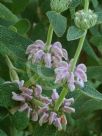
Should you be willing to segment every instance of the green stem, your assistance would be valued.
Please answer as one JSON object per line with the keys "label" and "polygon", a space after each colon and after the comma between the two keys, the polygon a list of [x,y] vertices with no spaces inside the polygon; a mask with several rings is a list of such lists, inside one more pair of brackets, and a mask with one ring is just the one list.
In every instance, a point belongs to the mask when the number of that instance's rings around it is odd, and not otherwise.
{"label": "green stem", "polygon": [[[78,46],[78,47],[75,54],[72,65],[71,70],[73,72],[77,63],[78,60],[83,47],[86,36],[87,32],[87,31],[86,29],[84,36],[80,38],[80,40]],[[89,0],[85,0],[84,10],[87,11],[88,11],[89,5]]]}
{"label": "green stem", "polygon": [[71,69],[72,73],[74,70],[76,65],[81,52],[84,42],[87,32],[87,31],[86,29],[84,36],[81,38],[80,39],[77,50],[76,51],[73,61]]}
{"label": "green stem", "polygon": [[68,90],[64,87],[62,91],[61,92],[60,96],[59,97],[57,101],[56,99],[54,110],[57,111],[58,111],[64,100],[64,99],[68,92]]}
{"label": "green stem", "polygon": [[49,51],[49,50],[51,43],[53,35],[53,29],[51,24],[50,24],[47,37],[46,45],[45,50],[48,51]]}
{"label": "green stem", "polygon": [[83,0],[85,1],[84,8],[85,11],[88,11],[89,5],[89,0]]}

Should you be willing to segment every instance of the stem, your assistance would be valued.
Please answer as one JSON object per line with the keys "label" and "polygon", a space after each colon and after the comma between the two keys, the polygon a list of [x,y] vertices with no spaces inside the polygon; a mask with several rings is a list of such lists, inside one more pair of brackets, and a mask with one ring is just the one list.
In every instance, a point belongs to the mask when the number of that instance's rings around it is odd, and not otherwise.
{"label": "stem", "polygon": [[64,87],[62,91],[61,92],[60,96],[59,97],[57,101],[56,99],[55,106],[54,110],[57,111],[58,111],[64,100],[64,99],[68,92],[68,90]]}
{"label": "stem", "polygon": [[45,50],[49,51],[49,50],[51,43],[53,35],[53,29],[51,24],[50,24],[47,37],[46,45]]}
{"label": "stem", "polygon": [[[86,37],[87,31],[86,29],[84,36],[80,38],[80,39],[77,50],[76,51],[72,65],[71,70],[73,72],[77,63],[79,57],[84,44],[85,39]],[[89,5],[89,0],[85,0],[84,10],[87,11],[88,11]]]}
{"label": "stem", "polygon": [[81,52],[84,42],[87,32],[87,31],[86,29],[84,36],[81,38],[80,39],[79,44],[74,57],[71,69],[71,72],[73,72],[75,68],[77,62]]}
{"label": "stem", "polygon": [[84,8],[85,11],[88,11],[89,5],[89,0],[83,0],[85,1]]}

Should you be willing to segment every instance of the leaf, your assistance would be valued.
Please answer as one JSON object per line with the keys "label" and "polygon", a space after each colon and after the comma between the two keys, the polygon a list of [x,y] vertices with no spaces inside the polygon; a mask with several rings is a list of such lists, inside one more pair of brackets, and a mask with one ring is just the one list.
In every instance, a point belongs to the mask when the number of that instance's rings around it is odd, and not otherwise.
{"label": "leaf", "polygon": [[0,18],[2,18],[8,20],[13,23],[16,23],[18,20],[18,18],[6,7],[2,4],[0,2]]}
{"label": "leaf", "polygon": [[6,109],[2,107],[0,107],[0,121],[4,120],[8,115],[8,113],[7,109]]}
{"label": "leaf", "polygon": [[17,29],[17,32],[21,34],[22,35],[26,34],[29,30],[30,28],[30,23],[27,19],[23,19],[19,21],[14,25]]}
{"label": "leaf", "polygon": [[89,81],[90,80],[94,79],[95,80],[101,81],[102,83],[102,66],[91,66],[89,67],[88,68],[87,74],[88,76]]}
{"label": "leaf", "polygon": [[80,2],[80,0],[72,0],[70,7],[75,7],[79,6]]}
{"label": "leaf", "polygon": [[48,11],[47,14],[49,20],[54,30],[58,37],[60,37],[65,33],[67,25],[67,19],[65,17],[54,11]]}
{"label": "leaf", "polygon": [[98,36],[93,36],[90,41],[91,41],[92,44],[97,47],[100,46],[102,46],[102,36],[100,35]]}
{"label": "leaf", "polygon": [[8,83],[4,83],[6,84],[1,84],[0,87],[0,106],[7,108],[14,106],[16,104],[12,99],[12,92],[15,91],[13,92],[18,92],[18,90],[19,90],[17,85],[16,84]]}
{"label": "leaf", "polygon": [[102,11],[98,12],[96,12],[96,13],[98,17],[97,24],[101,24],[102,22]]}
{"label": "leaf", "polygon": [[14,125],[17,129],[21,130],[25,129],[28,125],[29,124],[29,120],[26,113],[24,112],[17,112],[12,116],[12,120]]}
{"label": "leaf", "polygon": [[17,60],[19,60],[18,63],[20,63],[22,67],[23,64],[21,63],[24,63],[26,60],[26,54],[25,54],[27,46],[33,42],[29,39],[25,38],[10,30],[2,26],[0,26],[0,52],[4,57],[5,53],[7,55],[13,60],[17,62]]}
{"label": "leaf", "polygon": [[18,14],[25,10],[25,9],[29,2],[29,0],[13,0],[13,3],[11,4],[11,8],[13,12],[13,13]]}
{"label": "leaf", "polygon": [[88,55],[92,58],[98,62],[99,62],[99,59],[95,52],[91,46],[88,42],[89,41],[85,40],[83,50],[84,48],[84,50],[87,54]]}
{"label": "leaf", "polygon": [[79,91],[82,91],[80,92],[90,97],[91,98],[98,100],[102,100],[102,94],[93,87],[92,86],[91,84],[87,83],[86,83],[84,88],[83,88]]}
{"label": "leaf", "polygon": [[7,135],[4,131],[0,129],[0,136],[7,136]]}
{"label": "leaf", "polygon": [[75,40],[81,38],[84,34],[85,32],[78,28],[74,26],[73,26],[69,27],[69,28],[67,32],[67,40],[70,41]]}

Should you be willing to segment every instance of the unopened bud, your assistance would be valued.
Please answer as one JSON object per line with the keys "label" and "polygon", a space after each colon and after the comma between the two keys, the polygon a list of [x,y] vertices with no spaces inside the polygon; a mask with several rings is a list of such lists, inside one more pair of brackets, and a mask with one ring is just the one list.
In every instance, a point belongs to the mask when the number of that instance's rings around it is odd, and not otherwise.
{"label": "unopened bud", "polygon": [[84,30],[88,29],[96,25],[97,20],[97,16],[93,11],[89,9],[88,11],[81,10],[77,12],[76,12],[74,21],[75,21],[76,26],[81,29]]}
{"label": "unopened bud", "polygon": [[52,10],[60,13],[68,9],[69,6],[72,0],[51,0],[51,8]]}

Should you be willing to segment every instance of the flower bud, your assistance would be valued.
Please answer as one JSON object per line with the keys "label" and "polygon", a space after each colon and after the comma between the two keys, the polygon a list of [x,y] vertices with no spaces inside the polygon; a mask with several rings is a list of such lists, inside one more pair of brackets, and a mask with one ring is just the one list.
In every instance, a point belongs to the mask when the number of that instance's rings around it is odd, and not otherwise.
{"label": "flower bud", "polygon": [[74,21],[75,21],[76,26],[81,29],[84,30],[88,29],[94,26],[95,26],[95,25],[97,21],[97,16],[94,12],[93,14],[93,11],[89,9],[88,11],[81,10],[77,12],[76,12]]}
{"label": "flower bud", "polygon": [[69,6],[72,0],[51,0],[51,9],[60,13],[68,9]]}

